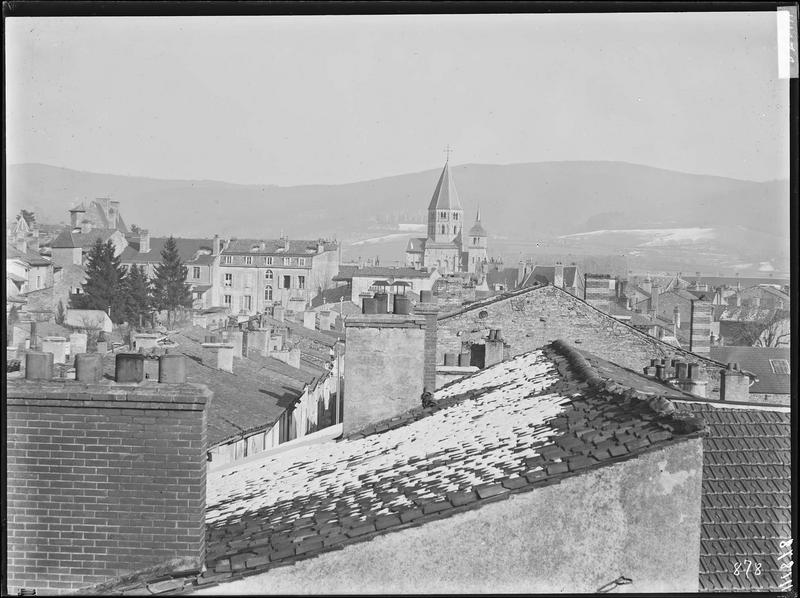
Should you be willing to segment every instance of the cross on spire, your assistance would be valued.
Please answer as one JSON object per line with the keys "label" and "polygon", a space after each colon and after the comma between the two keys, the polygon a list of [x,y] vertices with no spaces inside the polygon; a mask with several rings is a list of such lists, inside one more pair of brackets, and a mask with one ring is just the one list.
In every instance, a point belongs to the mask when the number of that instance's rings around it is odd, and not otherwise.
{"label": "cross on spire", "polygon": [[450,155],[452,152],[453,151],[450,145],[448,144],[443,151],[444,151],[446,158],[446,162],[449,162],[449,159]]}

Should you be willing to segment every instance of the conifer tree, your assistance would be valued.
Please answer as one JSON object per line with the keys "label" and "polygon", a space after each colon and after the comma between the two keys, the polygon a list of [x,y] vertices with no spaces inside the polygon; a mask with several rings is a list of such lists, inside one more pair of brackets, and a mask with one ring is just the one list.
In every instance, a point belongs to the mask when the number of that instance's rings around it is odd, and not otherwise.
{"label": "conifer tree", "polygon": [[64,305],[62,300],[59,300],[55,316],[55,322],[60,325],[63,325],[66,316],[65,311]]}
{"label": "conifer tree", "polygon": [[168,325],[173,322],[175,311],[180,308],[191,307],[192,303],[191,293],[186,282],[188,269],[182,262],[174,239],[171,235],[165,243],[161,253],[161,263],[155,269],[155,278],[153,282],[153,296],[156,309],[168,311]]}
{"label": "conifer tree", "polygon": [[120,261],[119,257],[114,255],[114,246],[110,240],[103,244],[99,238],[87,256],[86,279],[82,286],[83,293],[71,296],[70,301],[71,307],[78,309],[89,309],[106,311],[113,323],[119,323],[125,320],[126,313],[127,294],[125,278],[125,270]]}
{"label": "conifer tree", "polygon": [[125,279],[127,292],[127,321],[141,327],[143,322],[148,319],[152,308],[151,284],[147,276],[143,267],[135,264],[128,268]]}

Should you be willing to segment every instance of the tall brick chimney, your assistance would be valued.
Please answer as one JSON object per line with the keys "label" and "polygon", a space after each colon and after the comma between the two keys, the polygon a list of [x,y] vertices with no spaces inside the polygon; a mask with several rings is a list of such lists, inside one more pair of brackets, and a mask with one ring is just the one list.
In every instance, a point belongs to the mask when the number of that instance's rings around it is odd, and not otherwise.
{"label": "tall brick chimney", "polygon": [[[95,354],[79,354],[79,380],[7,380],[7,500],[8,510],[7,543],[8,551],[6,589],[13,595],[24,589],[42,594],[67,593],[146,569],[165,574],[179,570],[200,570],[205,560],[206,408],[212,394],[205,386],[185,383],[185,377],[165,371],[163,376],[172,383],[147,382],[136,384],[100,381],[102,358]],[[53,446],[59,449],[58,457],[52,453]]]}
{"label": "tall brick chimney", "polygon": [[697,354],[706,355],[710,353],[711,328],[712,322],[713,306],[711,302],[696,300],[691,303],[690,340],[690,351]]}

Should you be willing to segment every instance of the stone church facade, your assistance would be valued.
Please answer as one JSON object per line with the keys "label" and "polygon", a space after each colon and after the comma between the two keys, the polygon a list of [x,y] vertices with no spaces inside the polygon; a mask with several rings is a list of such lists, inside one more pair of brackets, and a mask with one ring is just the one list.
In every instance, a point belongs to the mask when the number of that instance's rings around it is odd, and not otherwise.
{"label": "stone church facade", "polygon": [[436,268],[442,274],[465,272],[473,273],[481,271],[487,260],[487,234],[480,221],[480,211],[478,210],[475,222],[465,235],[464,228],[464,213],[449,166],[449,161],[444,167],[428,207],[427,238],[411,238],[406,250],[406,264],[416,268]]}

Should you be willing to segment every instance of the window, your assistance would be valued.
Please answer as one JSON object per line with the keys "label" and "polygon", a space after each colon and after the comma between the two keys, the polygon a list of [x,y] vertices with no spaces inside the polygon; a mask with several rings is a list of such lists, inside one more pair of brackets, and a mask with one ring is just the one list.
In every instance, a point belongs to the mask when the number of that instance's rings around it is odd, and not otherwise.
{"label": "window", "polygon": [[285,275],[287,276],[283,276],[283,289],[287,289],[291,288],[291,276]]}
{"label": "window", "polygon": [[305,289],[305,276],[298,276],[298,288],[301,289]]}
{"label": "window", "polygon": [[265,279],[268,280],[273,280],[273,271],[269,269],[265,271]]}
{"label": "window", "polygon": [[790,366],[788,360],[784,359],[769,359],[773,372],[776,374],[781,374],[790,375]]}
{"label": "window", "polygon": [[243,308],[247,310],[250,310],[252,305],[252,298],[250,295],[246,295],[242,297],[243,301]]}
{"label": "window", "polygon": [[224,295],[224,299],[223,300],[225,305],[230,306],[232,302],[232,298],[231,295]]}
{"label": "window", "polygon": [[298,258],[298,265],[301,266],[305,266],[305,258]]}
{"label": "window", "polygon": [[38,290],[41,286],[41,276],[37,275],[36,280],[36,287]]}
{"label": "window", "polygon": [[265,256],[265,261],[266,265],[272,265],[273,263],[273,257],[271,256],[267,256],[266,258]]}
{"label": "window", "polygon": [[245,264],[247,265],[251,265],[252,263],[252,256],[245,256]]}
{"label": "window", "polygon": [[200,277],[200,267],[193,267],[193,278],[195,279],[199,279]]}
{"label": "window", "polygon": [[232,273],[226,273],[224,276],[224,286],[229,287],[231,287],[233,278],[232,277]]}
{"label": "window", "polygon": [[292,260],[288,257],[284,257],[283,260],[283,265],[290,265],[291,261]]}
{"label": "window", "polygon": [[454,213],[453,215],[453,219],[456,220],[458,220],[458,213]]}
{"label": "window", "polygon": [[267,301],[271,301],[273,298],[273,289],[271,285],[267,285],[264,290],[264,299]]}
{"label": "window", "polygon": [[229,256],[224,256],[224,263],[227,264],[231,264],[233,260],[232,261],[232,256],[228,255]]}
{"label": "window", "polygon": [[446,225],[442,224],[444,225],[441,225],[441,233],[444,234],[446,233]]}

